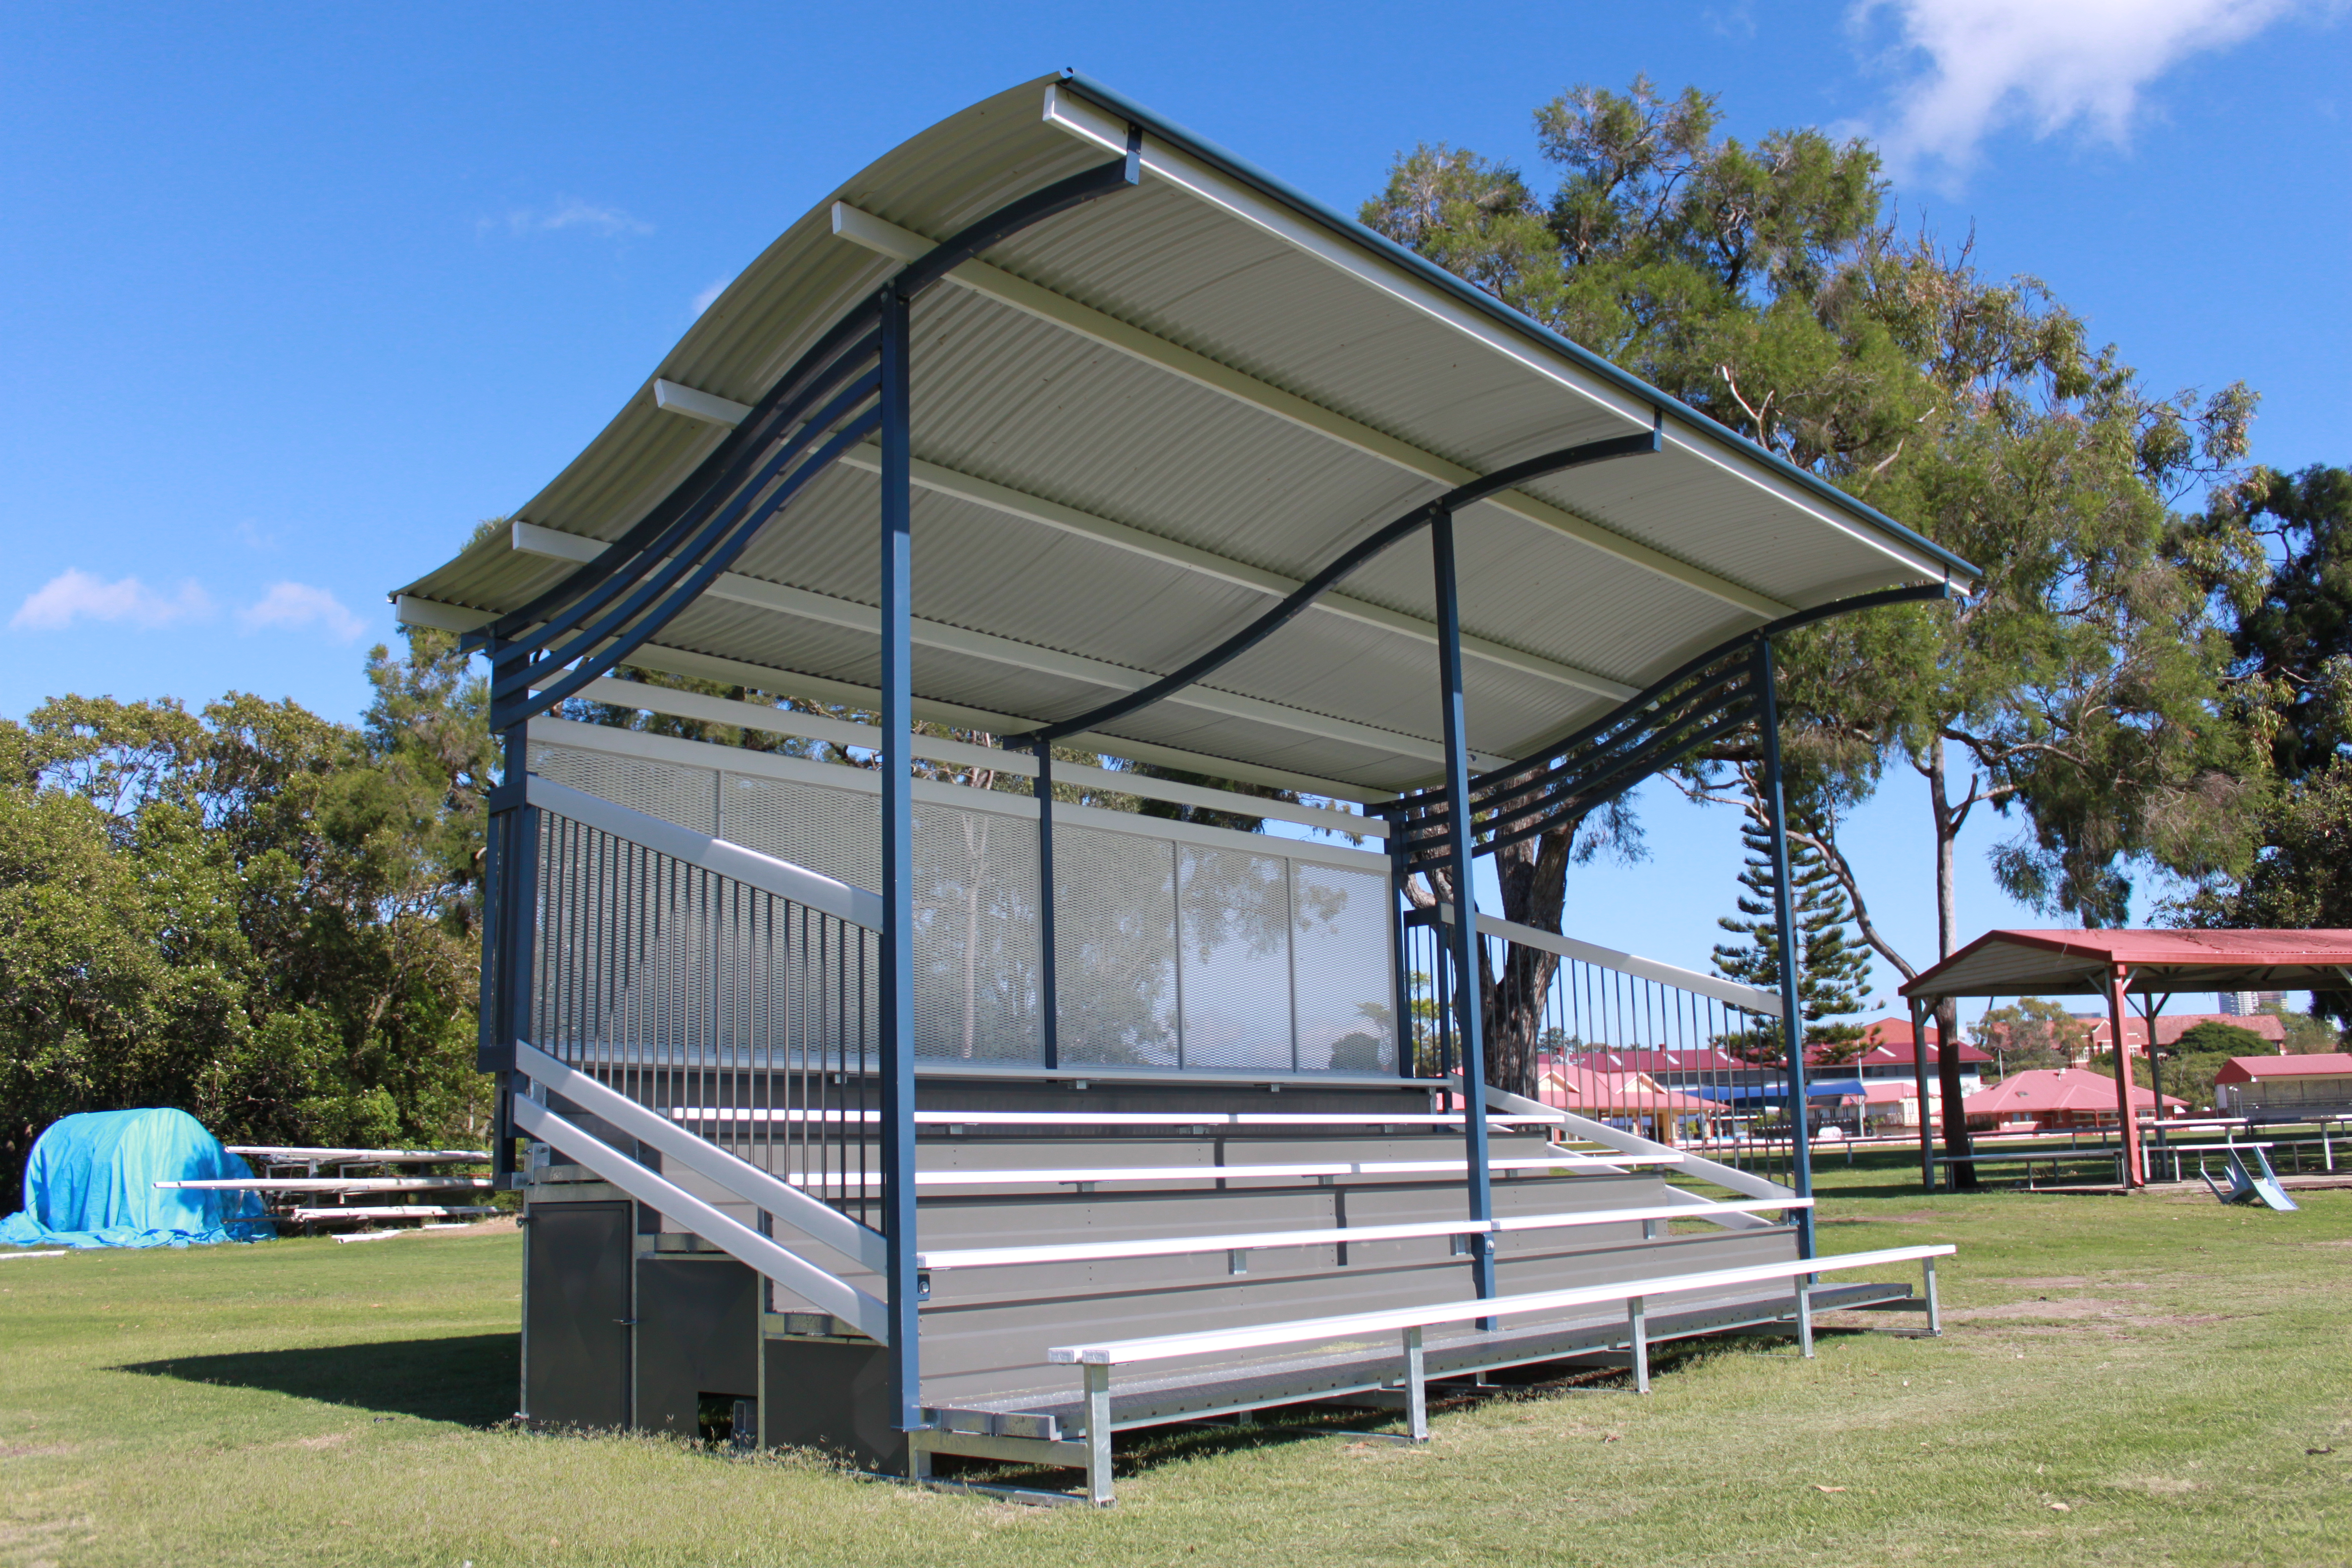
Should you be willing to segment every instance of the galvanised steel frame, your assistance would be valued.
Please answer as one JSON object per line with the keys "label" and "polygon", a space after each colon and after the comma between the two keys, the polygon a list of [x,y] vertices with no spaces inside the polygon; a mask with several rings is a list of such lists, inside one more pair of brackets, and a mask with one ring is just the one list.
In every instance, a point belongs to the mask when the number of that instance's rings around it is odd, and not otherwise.
{"label": "galvanised steel frame", "polygon": [[[1452,729],[1459,689],[1449,687],[1448,776],[1445,784],[1370,809],[1393,824],[1387,843],[1398,887],[1415,871],[1444,869],[1466,904],[1468,856],[1524,841],[1580,817],[1710,743],[1752,727],[1763,749],[1763,786],[1776,879],[1775,938],[1781,984],[1788,1100],[1795,1127],[1802,1128],[1807,1105],[1783,773],[1775,690],[1773,637],[1833,616],[1885,605],[1943,598],[1949,590],[1941,584],[1881,591],[1798,612],[1737,637],[1699,656],[1534,759],[1514,763],[1473,779],[1455,770]],[[1480,1063],[1473,921],[1458,918],[1448,926],[1465,1085]],[[1795,1135],[1792,1185],[1800,1197],[1812,1194],[1808,1139]],[[1799,1210],[1800,1257],[1814,1256],[1812,1213]],[[1453,809],[1463,799],[1471,803],[1467,814]]]}
{"label": "galvanised steel frame", "polygon": [[[904,268],[822,336],[681,484],[602,553],[530,602],[467,637],[492,661],[491,723],[504,743],[504,781],[490,797],[478,1065],[499,1076],[499,1174],[514,1175],[515,1046],[527,1030],[534,907],[535,816],[525,808],[529,723],[606,673],[687,610],[807,484],[857,444],[879,433],[883,880],[881,1130],[892,1399],[903,1431],[922,1427],[915,1244],[913,1077],[909,326],[913,300],[958,265],[1030,225],[1139,182],[1141,130],[1130,123],[1126,156],[1045,187],[982,218]],[[1469,889],[1472,855],[1542,832],[1747,722],[1762,726],[1781,893],[1778,920],[1787,1016],[1795,1016],[1795,963],[1769,638],[1776,632],[1851,608],[1944,595],[1942,586],[1874,594],[1782,619],[1706,654],[1546,753],[1475,778],[1468,773],[1454,513],[1532,478],[1661,449],[1663,412],[1649,433],[1582,444],[1517,463],[1423,503],[1362,540],[1244,628],[1161,679],[1087,712],[1004,739],[1036,753],[1045,1062],[1057,1067],[1051,752],[1055,741],[1106,725],[1199,681],[1263,641],[1369,560],[1426,526],[1432,537],[1444,734],[1444,784],[1381,809],[1402,827],[1390,838],[1394,888],[1417,869],[1445,866],[1457,890]],[[1449,945],[1463,1081],[1471,1097],[1484,1079],[1473,920],[1452,921]],[[1485,1117],[1464,1117],[1471,1219],[1491,1218]],[[1479,1297],[1496,1293],[1491,1240],[1470,1259]],[[1791,1050],[1791,1094],[1801,1107],[1802,1052]],[[1802,1138],[1797,1139],[1799,1193],[1811,1191]],[[1801,1256],[1812,1256],[1809,1214]]]}
{"label": "galvanised steel frame", "polygon": [[[1437,614],[1446,777],[1455,798],[1468,795],[1468,749],[1464,706],[1460,613],[1453,522],[1454,512],[1529,479],[1600,461],[1657,452],[1662,445],[1662,412],[1647,433],[1580,444],[1516,463],[1420,504],[1356,543],[1249,625],[1157,682],[1078,715],[1006,739],[1034,748],[1039,761],[1038,795],[1041,802],[1040,887],[1051,890],[1050,746],[1054,741],[1106,725],[1198,682],[1264,641],[1366,563],[1424,527],[1430,531]],[[1486,1123],[1481,1114],[1464,1117],[1468,1218],[1483,1221],[1493,1217]],[[1472,1100],[1484,1080],[1478,993],[1473,985],[1454,987],[1464,1082]],[[1049,891],[1039,899],[1044,916],[1047,1065],[1055,1061],[1052,899]],[[1481,1300],[1497,1292],[1492,1237],[1474,1237],[1470,1267]],[[1394,942],[1400,1072],[1410,1077],[1401,925]],[[1458,888],[1469,888],[1470,839],[1466,826],[1450,833],[1444,847]],[[1457,921],[1451,928],[1454,973],[1474,973],[1475,931],[1470,921]],[[1402,902],[1402,871],[1391,879]]]}
{"label": "galvanised steel frame", "polygon": [[1126,155],[1042,188],[988,215],[906,267],[826,331],[677,488],[602,553],[527,604],[468,636],[465,645],[491,659],[491,726],[503,738],[504,780],[490,796],[478,1066],[498,1075],[498,1167],[502,1184],[515,1176],[514,1097],[530,1087],[516,1070],[516,1044],[528,1032],[537,823],[526,804],[527,725],[619,664],[685,611],[811,481],[855,446],[879,433],[883,889],[880,999],[882,1228],[887,1239],[890,1394],[901,1430],[921,1427],[914,1171],[912,891],[909,321],[914,299],[966,259],[1041,220],[1139,183],[1141,131],[1130,126]]}

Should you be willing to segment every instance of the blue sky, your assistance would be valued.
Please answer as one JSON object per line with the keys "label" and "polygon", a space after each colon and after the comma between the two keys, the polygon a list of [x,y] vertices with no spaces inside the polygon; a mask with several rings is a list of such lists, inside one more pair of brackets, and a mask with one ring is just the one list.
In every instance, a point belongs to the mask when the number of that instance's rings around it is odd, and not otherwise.
{"label": "blue sky", "polygon": [[[700,5],[180,8],[17,4],[0,12],[0,713],[16,716],[54,692],[206,699],[236,687],[349,719],[364,702],[363,650],[393,631],[383,591],[449,554],[476,520],[518,507],[602,426],[718,287],[836,181],[908,134],[982,95],[1065,65],[1096,75],[1344,208],[1377,191],[1395,151],[1438,139],[1533,163],[1532,108],[1578,81],[1621,87],[1637,73],[1718,93],[1734,134],[1810,122],[1874,136],[1893,153],[1903,215],[1963,238],[1990,271],[2037,273],[2161,389],[2246,380],[2264,395],[2254,457],[2278,467],[2352,460],[2352,304],[2345,258],[2352,253],[2352,26],[2341,4],[2261,0],[1884,0],[1878,4],[1726,4],[1664,6],[1198,5],[1184,7]],[[1702,964],[1738,863],[1736,822],[1679,806],[1650,789],[1651,861],[1580,877],[1570,921],[1663,958]],[[1923,791],[1899,781],[1854,826],[1882,921],[1908,952],[1933,949]],[[1962,926],[2048,923],[2005,902],[1981,868],[1999,823],[1970,830]]]}

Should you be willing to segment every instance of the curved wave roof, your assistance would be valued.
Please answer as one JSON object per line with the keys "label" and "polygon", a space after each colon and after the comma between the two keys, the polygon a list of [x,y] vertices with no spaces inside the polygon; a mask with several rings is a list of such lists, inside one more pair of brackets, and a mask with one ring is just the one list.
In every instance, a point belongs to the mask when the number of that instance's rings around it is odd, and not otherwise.
{"label": "curved wave roof", "polygon": [[[496,536],[396,592],[404,620],[465,629],[530,601],[659,503],[806,348],[910,258],[1010,200],[1126,152],[1130,126],[1141,130],[1141,184],[1040,222],[957,268],[917,301],[912,351],[917,716],[1003,733],[1080,714],[1171,670],[1231,635],[1365,534],[1463,481],[1567,446],[1660,429],[1661,450],[1538,478],[1466,509],[1457,518],[1468,724],[1475,767],[1537,754],[1693,655],[1779,616],[1884,587],[1973,579],[1969,565],[1394,245],[1086,78],[1053,77],[1018,86],[938,123],[880,158],[783,233],[701,316],[604,430]],[[1366,800],[1433,781],[1441,757],[1431,558],[1418,537],[1370,562],[1312,609],[1198,687],[1106,726],[1090,742],[1113,753]],[[865,703],[878,676],[876,455],[857,448],[778,515],[728,573],[630,662],[821,700]]]}

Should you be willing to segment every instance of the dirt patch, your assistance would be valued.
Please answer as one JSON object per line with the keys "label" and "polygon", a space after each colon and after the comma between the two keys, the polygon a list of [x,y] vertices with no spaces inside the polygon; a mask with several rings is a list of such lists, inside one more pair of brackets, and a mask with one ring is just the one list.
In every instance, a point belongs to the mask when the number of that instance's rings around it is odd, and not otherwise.
{"label": "dirt patch", "polygon": [[319,1450],[337,1447],[347,1441],[352,1434],[345,1432],[337,1432],[294,1439],[290,1446],[305,1449]]}
{"label": "dirt patch", "polygon": [[47,1457],[62,1457],[78,1451],[79,1446],[71,1443],[45,1443],[0,1444],[0,1459]]}
{"label": "dirt patch", "polygon": [[1947,1321],[1969,1321],[2001,1319],[2050,1319],[2067,1320],[2095,1317],[2122,1317],[2130,1310],[2127,1303],[2089,1296],[2055,1299],[2040,1299],[2012,1302],[1998,1306],[1946,1312]]}
{"label": "dirt patch", "polygon": [[2135,1303],[2087,1296],[2021,1300],[1992,1307],[1947,1311],[1944,1316],[1946,1322],[1972,1322],[2011,1320],[2041,1320],[2114,1328],[2191,1327],[2228,1321],[2233,1315],[2203,1313],[2170,1314],[2147,1312]]}
{"label": "dirt patch", "polygon": [[2352,1238],[2339,1238],[2305,1244],[2314,1247],[2345,1249],[2352,1248]]}

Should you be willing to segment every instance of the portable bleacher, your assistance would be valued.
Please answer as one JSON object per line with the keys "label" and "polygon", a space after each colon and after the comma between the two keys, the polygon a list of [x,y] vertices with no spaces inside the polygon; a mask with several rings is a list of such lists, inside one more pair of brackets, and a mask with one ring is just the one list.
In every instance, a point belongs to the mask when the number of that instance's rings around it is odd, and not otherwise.
{"label": "portable bleacher", "polygon": [[[1651,1053],[1769,1039],[1790,1000],[1533,928],[1452,911],[1474,856],[1553,836],[1703,743],[1756,733],[1778,811],[1771,636],[1854,607],[1946,595],[1972,568],[1433,267],[1084,78],[1058,77],[1001,93],[888,153],[782,237],[709,308],[607,429],[511,522],[396,595],[406,622],[463,632],[488,658],[506,778],[490,801],[480,1061],[500,1080],[499,1176],[525,1193],[524,1417],[833,1447],[867,1467],[919,1475],[935,1453],[1082,1466],[1107,1501],[1111,1431],[1323,1398],[1419,1408],[1424,1379],[1595,1356],[1629,1359],[1645,1387],[1651,1340],[1793,1321],[1825,1305],[1927,1308],[1905,1284],[1818,1282],[1804,1139],[1756,1142],[1754,1067],[1730,1084],[1616,1072],[1582,1115],[1568,1100],[1601,1081],[1577,1050]],[[1542,994],[1511,1013],[1520,1068],[1549,1039],[1559,1105],[1486,1088],[1492,975],[1533,960]],[[1801,1125],[1808,1090],[1792,1061],[1779,1106]]]}

